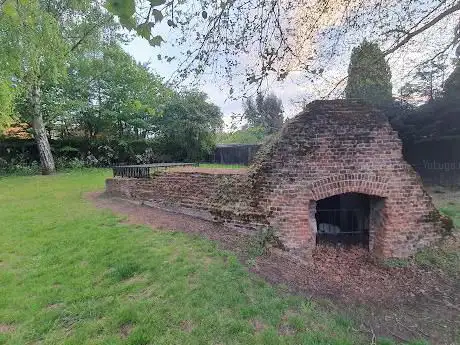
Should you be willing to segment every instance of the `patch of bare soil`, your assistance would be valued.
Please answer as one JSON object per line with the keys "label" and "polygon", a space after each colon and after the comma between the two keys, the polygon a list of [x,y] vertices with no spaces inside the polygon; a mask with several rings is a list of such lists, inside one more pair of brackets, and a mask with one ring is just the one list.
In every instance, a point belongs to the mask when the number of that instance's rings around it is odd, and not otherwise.
{"label": "patch of bare soil", "polygon": [[54,304],[50,304],[46,307],[50,310],[58,309],[63,307],[65,305],[62,303],[52,303]]}
{"label": "patch of bare soil", "polygon": [[194,327],[193,323],[189,320],[185,320],[181,321],[180,327],[182,331],[187,333],[191,333],[195,327]]}
{"label": "patch of bare soil", "polygon": [[11,333],[15,331],[15,327],[11,325],[4,324],[0,324],[0,334],[5,333]]}
{"label": "patch of bare soil", "polygon": [[134,327],[132,324],[128,323],[121,325],[119,330],[120,336],[123,339],[129,338],[128,337],[132,331]]}
{"label": "patch of bare soil", "polygon": [[267,326],[262,322],[260,320],[254,319],[250,321],[256,333],[260,333],[264,330],[265,330]]}
{"label": "patch of bare soil", "polygon": [[406,267],[392,268],[376,264],[367,251],[360,249],[341,249],[326,247],[317,247],[314,253],[314,260],[310,263],[302,263],[291,258],[284,252],[272,250],[267,256],[257,259],[256,265],[252,270],[273,283],[283,283],[293,290],[315,299],[322,298],[335,301],[334,309],[344,312],[360,323],[360,329],[374,336],[390,337],[400,341],[408,341],[412,339],[427,339],[433,344],[454,344],[459,341],[460,319],[460,284],[457,277],[448,277],[441,272],[421,268],[413,263]]}
{"label": "patch of bare soil", "polygon": [[[321,302],[325,299],[333,301],[328,306],[357,320],[361,330],[368,333],[370,338],[382,336],[402,341],[413,339],[427,339],[433,344],[456,344],[460,339],[460,282],[458,277],[449,277],[442,272],[431,269],[424,269],[414,264],[403,267],[388,267],[377,264],[364,249],[345,249],[325,247],[316,247],[311,263],[295,259],[288,253],[274,249],[267,254],[256,259],[250,270],[260,275],[271,283],[287,285],[291,290]],[[245,262],[247,245],[250,238],[248,234],[238,232],[218,224],[181,214],[140,205],[124,200],[104,197],[100,194],[91,194],[88,196],[98,207],[110,209],[117,213],[126,215],[129,223],[150,225],[155,229],[167,229],[200,234],[207,238],[218,242],[222,248],[232,250]]]}

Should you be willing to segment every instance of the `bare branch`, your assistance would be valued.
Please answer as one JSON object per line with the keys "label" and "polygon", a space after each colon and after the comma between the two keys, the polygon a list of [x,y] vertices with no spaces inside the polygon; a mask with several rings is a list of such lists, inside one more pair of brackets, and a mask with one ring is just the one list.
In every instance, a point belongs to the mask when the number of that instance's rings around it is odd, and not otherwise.
{"label": "bare branch", "polygon": [[385,56],[389,55],[393,53],[406,44],[412,39],[416,36],[425,31],[446,17],[451,14],[459,10],[460,10],[460,2],[447,9],[418,29],[408,33],[404,39],[397,43],[391,48],[383,52]]}

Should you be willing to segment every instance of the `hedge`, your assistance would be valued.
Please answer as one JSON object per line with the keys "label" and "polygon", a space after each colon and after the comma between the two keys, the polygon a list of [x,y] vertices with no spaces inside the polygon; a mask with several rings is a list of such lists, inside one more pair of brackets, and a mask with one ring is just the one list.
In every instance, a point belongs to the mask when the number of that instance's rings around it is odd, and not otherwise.
{"label": "hedge", "polygon": [[[161,145],[153,140],[132,140],[94,139],[90,140],[80,137],[72,137],[55,140],[51,140],[50,143],[54,157],[57,162],[72,160],[80,160],[84,166],[107,167],[116,164],[145,164],[159,162],[184,161],[187,157],[180,157],[168,154],[163,155]],[[39,161],[39,154],[34,140],[26,139],[16,139],[6,138],[0,140],[0,167],[15,164],[33,164]]]}

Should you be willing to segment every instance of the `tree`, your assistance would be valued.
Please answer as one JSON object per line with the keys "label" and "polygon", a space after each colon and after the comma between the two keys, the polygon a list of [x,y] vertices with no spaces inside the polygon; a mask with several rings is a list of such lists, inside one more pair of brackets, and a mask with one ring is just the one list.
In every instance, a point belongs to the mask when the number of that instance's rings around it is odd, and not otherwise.
{"label": "tree", "polygon": [[[174,44],[184,46],[183,55],[167,57],[171,59],[180,58],[176,76],[182,79],[211,70],[231,78],[237,73],[245,75],[247,84],[261,84],[264,79],[283,79],[292,72],[301,73],[313,78],[329,70],[333,58],[347,49],[347,42],[354,42],[365,37],[377,41],[384,48],[383,56],[391,56],[398,52],[419,54],[419,60],[428,60],[453,48],[458,43],[459,31],[449,30],[458,24],[459,0],[436,1],[414,0],[342,0],[326,1],[320,0],[248,1],[244,0],[222,1],[193,0],[179,1],[153,0],[142,2],[131,0],[107,0],[107,9],[120,17],[121,24],[128,28],[135,29],[153,45],[161,45],[164,40],[157,29],[163,19],[176,32]],[[339,79],[328,95],[338,89],[347,78]],[[241,59],[249,60],[246,70],[241,70]],[[421,56],[420,51],[429,46],[435,47]]]}
{"label": "tree", "polygon": [[433,101],[436,97],[441,96],[445,77],[445,71],[447,67],[443,62],[430,62],[429,64],[419,67],[416,72],[412,81],[405,84],[400,90],[400,96],[405,99],[410,100],[414,103],[418,103],[421,101]]}
{"label": "tree", "polygon": [[12,109],[14,98],[14,92],[12,83],[8,82],[6,77],[0,77],[0,131],[8,126],[12,120],[13,111]]}
{"label": "tree", "polygon": [[392,97],[391,70],[385,59],[384,55],[377,44],[364,41],[361,45],[353,49],[350,63],[348,71],[348,82],[345,91],[346,99],[360,99],[375,105],[381,105],[391,101]]}
{"label": "tree", "polygon": [[11,62],[11,66],[9,78],[16,78],[25,90],[27,109],[31,116],[35,139],[39,150],[42,170],[45,175],[55,171],[54,162],[43,120],[41,105],[41,90],[43,79],[56,80],[64,71],[64,60],[65,44],[59,33],[58,23],[52,16],[42,10],[38,1],[30,1],[8,1],[3,5],[1,23],[7,35],[0,35],[0,45],[8,47],[7,53]]}
{"label": "tree", "polygon": [[282,101],[272,93],[265,96],[261,93],[258,93],[253,101],[253,98],[248,98],[243,104],[244,111],[243,116],[247,121],[249,126],[254,128],[259,127],[263,128],[267,134],[271,134],[281,129],[283,122],[283,114]]}
{"label": "tree", "polygon": [[164,85],[160,77],[150,71],[148,66],[137,63],[130,55],[123,50],[117,42],[101,42],[79,53],[74,53],[68,63],[67,72],[67,77],[57,83],[50,85],[45,83],[43,90],[42,105],[44,118],[47,122],[48,129],[56,136],[64,137],[69,136],[83,136],[89,139],[97,137],[114,138],[134,138],[141,139],[152,135],[156,130],[156,117],[161,116],[167,99],[173,94],[172,90]]}
{"label": "tree", "polygon": [[[420,106],[414,108],[410,111],[397,118],[390,119],[395,126],[404,141],[425,140],[433,138],[437,139],[441,138],[456,137],[460,136],[460,118],[457,111],[460,107],[460,70],[458,65],[458,61],[455,61],[455,68],[444,84],[443,92],[437,97]],[[392,109],[386,113],[391,114],[398,114]]]}
{"label": "tree", "polygon": [[[0,8],[0,25],[1,29],[0,42],[3,56],[0,60],[6,60],[8,68],[1,76],[0,85],[8,85],[9,80],[15,80],[20,94],[24,96],[24,108],[30,116],[35,139],[39,150],[42,174],[52,174],[55,170],[54,161],[50,146],[43,116],[42,99],[42,89],[45,84],[53,85],[65,76],[65,69],[66,63],[72,52],[76,50],[95,30],[100,24],[99,20],[104,16],[99,9],[88,1],[78,1],[68,0],[63,2],[31,0],[18,1],[12,0],[4,0]],[[6,97],[12,97],[13,91],[9,89]]]}
{"label": "tree", "polygon": [[[91,139],[98,135],[103,135],[109,137],[129,137],[144,138],[154,132],[155,117],[160,116],[167,98],[172,94],[171,90],[164,86],[160,78],[156,75],[150,72],[148,66],[140,65],[116,43],[112,42],[100,46],[91,51],[87,51],[83,54],[76,56],[70,64],[68,71],[68,77],[63,84],[59,85],[53,89],[46,101],[53,105],[55,99],[54,95],[59,94],[66,99],[66,107],[60,113],[64,115],[56,119],[58,123],[65,123],[67,118],[75,126],[74,130],[82,132],[85,136]],[[51,107],[49,116],[58,112]]]}
{"label": "tree", "polygon": [[453,71],[450,76],[449,76],[445,82],[443,90],[444,94],[444,98],[445,97],[454,101],[459,101],[460,103],[460,58],[456,57],[458,58],[455,61],[455,67]]}
{"label": "tree", "polygon": [[222,127],[222,114],[219,108],[215,105],[208,102],[206,94],[195,91],[187,91],[178,93],[169,99],[164,109],[162,116],[157,118],[157,131],[153,137],[161,144],[162,152],[182,160],[195,161],[204,158],[205,154],[209,154],[214,145],[216,132]]}

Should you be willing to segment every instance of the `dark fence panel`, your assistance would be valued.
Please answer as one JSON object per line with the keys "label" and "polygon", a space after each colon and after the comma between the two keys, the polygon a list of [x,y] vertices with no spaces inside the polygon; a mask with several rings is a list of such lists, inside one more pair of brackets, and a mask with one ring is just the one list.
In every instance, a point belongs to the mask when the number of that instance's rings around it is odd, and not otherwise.
{"label": "dark fence panel", "polygon": [[405,143],[404,148],[404,155],[406,160],[412,165],[422,178],[425,184],[430,184],[448,186],[456,186],[460,185],[460,137],[446,137],[409,143]]}
{"label": "dark fence panel", "polygon": [[259,144],[220,144],[216,146],[213,154],[209,158],[210,162],[214,163],[225,164],[234,164],[249,165],[253,160],[255,156],[261,145]]}

